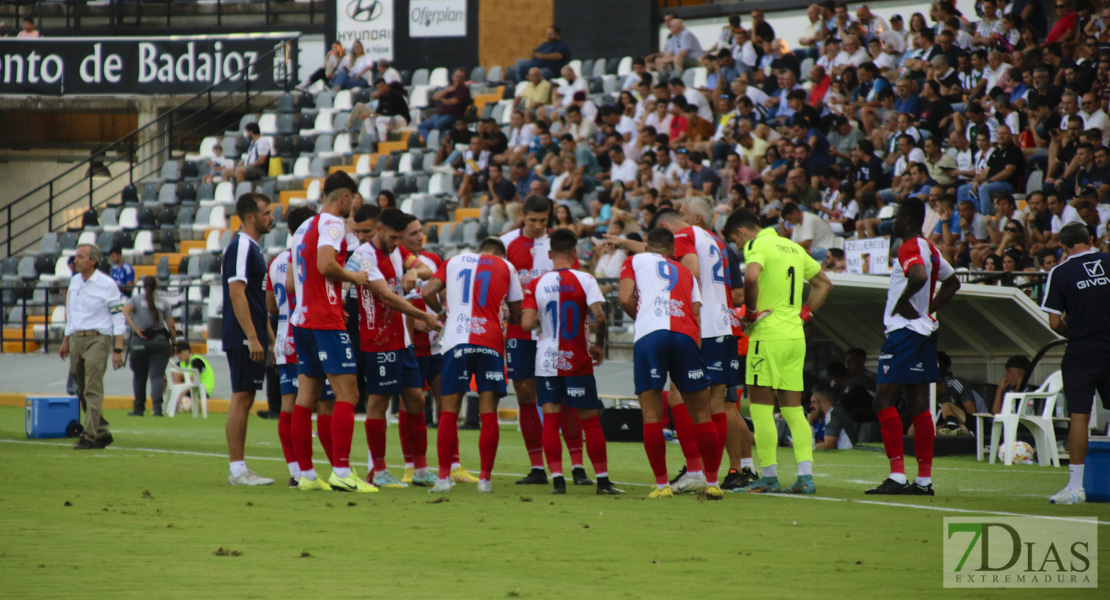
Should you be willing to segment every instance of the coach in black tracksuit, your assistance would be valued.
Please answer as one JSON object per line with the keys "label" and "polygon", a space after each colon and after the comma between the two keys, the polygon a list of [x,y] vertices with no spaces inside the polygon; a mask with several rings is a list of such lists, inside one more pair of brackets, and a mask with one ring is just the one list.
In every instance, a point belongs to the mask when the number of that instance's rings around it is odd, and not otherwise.
{"label": "coach in black tracksuit", "polygon": [[1066,250],[1067,259],[1049,272],[1042,309],[1049,312],[1050,328],[1069,339],[1061,366],[1065,396],[1070,417],[1069,445],[1069,486],[1051,498],[1052,503],[1076,504],[1086,501],[1083,486],[1084,464],[1087,452],[1089,423],[1095,391],[1099,392],[1104,407],[1110,408],[1110,320],[1110,254],[1098,252],[1092,248],[1090,234],[1083,223],[1075,223],[1065,226],[1059,233],[1060,244]]}

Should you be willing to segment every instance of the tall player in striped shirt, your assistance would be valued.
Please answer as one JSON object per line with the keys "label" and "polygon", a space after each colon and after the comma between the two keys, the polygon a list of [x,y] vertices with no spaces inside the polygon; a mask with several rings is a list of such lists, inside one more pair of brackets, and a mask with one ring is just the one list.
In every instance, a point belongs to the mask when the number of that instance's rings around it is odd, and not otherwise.
{"label": "tall player in striped shirt", "polygon": [[[562,467],[561,414],[568,409],[577,412],[597,481],[596,494],[611,495],[624,493],[610,483],[607,470],[607,456],[605,439],[599,423],[598,412],[601,407],[592,367],[603,362],[607,325],[602,294],[594,276],[572,269],[576,258],[577,236],[568,230],[559,230],[550,234],[550,254],[554,269],[531,281],[525,293],[521,326],[528,331],[540,330],[535,367],[539,403],[544,413],[543,444],[554,486],[553,494],[566,494],[566,487]],[[588,345],[588,316],[594,316],[595,340],[593,346]]]}
{"label": "tall player in striped shirt", "polygon": [[[934,495],[931,472],[935,427],[929,407],[929,383],[940,381],[938,358],[938,323],[932,315],[947,303],[960,287],[953,269],[921,231],[925,215],[924,202],[910,197],[899,205],[893,223],[893,236],[903,240],[891,276],[884,316],[886,339],[879,356],[876,394],[874,402],[885,450],[891,466],[891,473],[885,482],[865,493],[892,495]],[[894,403],[904,392],[909,403],[909,411],[913,416],[915,453],[918,464],[918,477],[911,484],[905,475],[903,452],[903,424]]]}
{"label": "tall player in striped shirt", "polygon": [[[479,446],[481,463],[478,486],[478,493],[492,493],[491,476],[499,440],[497,405],[506,392],[503,356],[505,346],[501,326],[502,303],[508,301],[508,323],[515,325],[520,323],[523,294],[516,271],[504,258],[505,246],[498,238],[486,238],[479,247],[479,254],[464,253],[448,259],[425,285],[422,295],[426,305],[446,320],[441,337],[444,356],[441,384],[443,406],[437,436],[439,477],[430,493],[450,493],[452,484],[449,478],[453,459],[458,455],[457,417],[462,398],[469,390],[471,377],[476,379],[481,419]],[[439,291],[446,289],[446,312],[440,302]]]}
{"label": "tall player in striped shirt", "polygon": [[[666,467],[666,443],[663,435],[662,418],[663,406],[662,393],[669,374],[683,398],[697,413],[694,418],[703,423],[710,422],[706,368],[698,343],[701,338],[699,319],[701,296],[698,285],[690,271],[668,257],[674,254],[674,236],[668,229],[657,227],[648,234],[646,252],[629,257],[622,266],[619,299],[622,309],[634,319],[634,370],[635,388],[643,413],[645,450],[656,479],[657,489],[650,494],[651,498],[673,497]],[[719,499],[723,497],[714,473],[704,473],[702,456],[712,455],[716,450],[716,436],[699,436],[686,403],[678,403],[670,406],[687,466],[687,472],[678,491],[704,491],[706,499]]]}
{"label": "tall player in striped shirt", "polygon": [[437,324],[435,317],[405,301],[402,294],[414,288],[420,274],[430,278],[432,271],[401,247],[399,243],[404,232],[415,218],[395,208],[387,208],[379,214],[377,234],[368,242],[361,245],[353,254],[348,268],[365,271],[372,282],[379,281],[387,287],[391,294],[382,294],[367,288],[360,289],[360,351],[365,362],[366,386],[369,397],[365,427],[371,459],[372,483],[380,487],[408,487],[387,471],[385,458],[386,444],[386,412],[391,396],[401,394],[403,416],[400,423],[414,461],[414,485],[432,485],[435,478],[428,471],[426,461],[427,431],[423,416],[424,400],[419,371],[404,322],[405,315],[421,320],[427,325]]}
{"label": "tall player in striped shirt", "polygon": [[[439,332],[429,329],[423,321],[407,317],[406,322],[420,374],[421,382],[427,385],[433,399],[435,411],[442,415],[443,410],[440,384],[443,358],[439,338]],[[434,273],[443,264],[443,260],[434,253],[423,250],[425,236],[420,221],[416,219],[407,227],[400,244]],[[457,454],[452,459],[450,477],[454,483],[478,483],[477,479],[460,464]],[[404,297],[415,306],[434,315],[423,300],[422,293],[425,282],[421,281]],[[406,471],[402,481],[411,482],[414,471],[406,460]],[[431,407],[426,407],[425,415],[431,414]],[[431,419],[426,416],[426,423]]]}
{"label": "tall player in striped shirt", "polygon": [[[538,336],[533,332],[525,331],[517,325],[510,324],[507,330],[506,356],[509,375],[518,401],[520,427],[531,464],[531,473],[516,484],[547,484],[547,478],[544,470],[541,421],[538,413],[536,383],[534,371]],[[526,288],[532,280],[551,270],[553,266],[548,251],[550,244],[547,228],[552,205],[548,197],[532,194],[523,201],[522,211],[524,226],[501,236],[506,249],[506,258],[517,271],[522,287]],[[563,432],[572,461],[572,473],[575,484],[588,485],[592,483],[586,476],[582,463],[582,437],[580,425],[575,411],[564,412]]]}

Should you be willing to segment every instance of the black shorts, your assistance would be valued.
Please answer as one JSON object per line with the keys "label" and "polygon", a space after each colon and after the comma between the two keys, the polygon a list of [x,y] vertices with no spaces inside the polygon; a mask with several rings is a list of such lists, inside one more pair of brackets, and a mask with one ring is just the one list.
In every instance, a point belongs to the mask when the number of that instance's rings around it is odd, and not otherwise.
{"label": "black shorts", "polygon": [[1070,343],[1061,364],[1061,373],[1063,377],[1063,386],[1069,414],[1091,414],[1095,392],[1099,393],[1104,408],[1110,409],[1110,373],[1107,369],[1107,364],[1110,364],[1110,354],[1100,348],[1096,351],[1090,348],[1085,348],[1079,344]]}
{"label": "black shorts", "polygon": [[257,180],[263,178],[266,174],[261,167],[246,167],[246,180]]}
{"label": "black shorts", "polygon": [[251,360],[249,352],[246,348],[229,348],[224,351],[229,362],[231,388],[233,393],[248,391],[262,390],[265,376],[265,364]]}

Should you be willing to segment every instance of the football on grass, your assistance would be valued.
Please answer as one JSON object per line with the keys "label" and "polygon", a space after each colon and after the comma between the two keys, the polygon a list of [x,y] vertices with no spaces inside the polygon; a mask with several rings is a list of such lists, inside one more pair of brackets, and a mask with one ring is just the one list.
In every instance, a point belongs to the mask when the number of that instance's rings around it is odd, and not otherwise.
{"label": "football on grass", "polygon": [[[1013,444],[1013,464],[1029,465],[1033,464],[1034,450],[1028,443],[1019,441]],[[999,458],[1004,461],[1004,447],[999,447]]]}

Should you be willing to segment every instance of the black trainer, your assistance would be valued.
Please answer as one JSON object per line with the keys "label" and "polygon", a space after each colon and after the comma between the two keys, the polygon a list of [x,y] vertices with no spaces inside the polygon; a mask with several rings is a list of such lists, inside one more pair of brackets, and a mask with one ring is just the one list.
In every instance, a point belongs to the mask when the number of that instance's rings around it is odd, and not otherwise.
{"label": "black trainer", "polygon": [[625,493],[624,491],[618,488],[614,487],[607,477],[599,477],[596,488],[596,495],[620,495]]}
{"label": "black trainer", "polygon": [[99,449],[95,442],[91,441],[86,438],[81,438],[73,447],[74,450],[78,450]]}
{"label": "black trainer", "polygon": [[115,438],[109,433],[97,438],[95,442],[96,447],[101,449],[105,448],[113,443]]}
{"label": "black trainer", "polygon": [[589,486],[595,484],[592,480],[588,478],[583,467],[572,468],[573,485]]}
{"label": "black trainer", "polygon": [[905,483],[900,483],[889,478],[887,478],[882,484],[872,489],[865,491],[865,494],[872,495],[902,495],[906,493],[906,490],[909,484]]}
{"label": "black trainer", "polygon": [[923,486],[914,482],[909,482],[907,485],[903,494],[907,495],[924,496],[935,496],[932,483]]}
{"label": "black trainer", "polygon": [[721,483],[720,486],[723,491],[735,492],[747,485],[744,474],[734,469],[730,469],[728,473]]}
{"label": "black trainer", "polygon": [[553,484],[553,488],[551,493],[554,495],[566,495],[566,484],[565,480],[563,476],[557,476],[552,478]]}
{"label": "black trainer", "polygon": [[290,476],[288,484],[288,487],[293,488],[297,488],[298,486],[298,480]]}
{"label": "black trainer", "polygon": [[548,481],[545,470],[541,468],[533,468],[528,475],[523,478],[516,481],[516,485],[546,485]]}
{"label": "black trainer", "polygon": [[672,486],[680,479],[686,474],[687,470],[686,464],[685,466],[684,464],[678,473],[669,483]]}
{"label": "black trainer", "polygon": [[744,486],[749,485],[759,479],[759,473],[754,471],[751,467],[745,467],[741,469],[741,473],[744,478]]}
{"label": "black trainer", "polygon": [[144,416],[144,411],[140,410],[132,410],[127,413],[128,416],[133,416],[140,417]]}

